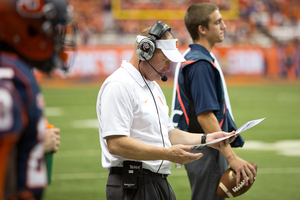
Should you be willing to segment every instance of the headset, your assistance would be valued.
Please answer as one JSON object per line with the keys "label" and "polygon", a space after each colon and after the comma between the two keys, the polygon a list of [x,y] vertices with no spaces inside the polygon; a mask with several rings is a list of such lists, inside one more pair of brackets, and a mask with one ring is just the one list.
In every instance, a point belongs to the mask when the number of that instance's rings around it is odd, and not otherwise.
{"label": "headset", "polygon": [[164,35],[166,31],[171,31],[171,28],[166,24],[160,21],[157,21],[151,28],[149,31],[149,36],[141,41],[138,46],[137,49],[136,53],[138,58],[143,61],[147,61],[151,59],[153,56],[156,48],[155,41],[159,39]]}
{"label": "headset", "polygon": [[162,81],[165,82],[168,80],[167,76],[163,76],[160,74],[158,72],[151,64],[148,60],[150,60],[153,56],[156,49],[155,41],[159,39],[164,35],[166,31],[171,31],[171,28],[166,24],[160,21],[157,21],[151,28],[149,31],[149,36],[146,38],[140,41],[140,42],[137,48],[136,54],[140,61],[145,61],[152,67],[161,78]]}

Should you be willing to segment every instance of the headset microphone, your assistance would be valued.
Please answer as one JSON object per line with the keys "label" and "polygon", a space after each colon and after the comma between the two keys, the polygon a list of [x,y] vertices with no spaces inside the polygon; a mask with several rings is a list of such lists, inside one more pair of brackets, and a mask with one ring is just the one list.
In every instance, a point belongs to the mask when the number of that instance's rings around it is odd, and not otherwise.
{"label": "headset microphone", "polygon": [[146,58],[145,60],[155,71],[161,78],[162,81],[165,82],[169,79],[167,78],[169,77],[161,75],[151,64]]}
{"label": "headset microphone", "polygon": [[164,82],[166,82],[168,79],[168,77],[166,76],[161,76],[161,80]]}

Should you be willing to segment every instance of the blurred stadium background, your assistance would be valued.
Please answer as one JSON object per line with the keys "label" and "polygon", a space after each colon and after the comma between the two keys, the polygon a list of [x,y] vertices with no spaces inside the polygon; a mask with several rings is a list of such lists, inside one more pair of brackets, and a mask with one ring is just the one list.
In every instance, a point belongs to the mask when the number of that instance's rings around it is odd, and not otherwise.
{"label": "blurred stadium background", "polygon": [[[217,4],[220,8],[227,27],[224,42],[215,46],[214,53],[218,59],[223,69],[227,83],[235,119],[238,127],[250,120],[267,117],[265,121],[253,128],[242,134],[246,141],[245,148],[235,150],[239,156],[258,165],[258,174],[256,182],[247,193],[235,199],[241,200],[250,199],[281,199],[298,200],[300,196],[298,192],[300,175],[300,135],[298,127],[300,116],[300,0],[214,0],[209,1],[191,0],[70,0],[74,10],[74,18],[79,27],[77,40],[78,46],[77,52],[74,58],[73,65],[68,75],[63,75],[59,72],[51,76],[39,76],[46,103],[46,115],[50,123],[61,128],[61,145],[58,152],[54,157],[52,184],[46,189],[45,200],[85,200],[105,199],[105,188],[107,172],[101,165],[101,152],[98,133],[96,111],[96,97],[103,80],[120,66],[121,61],[131,56],[136,35],[143,29],[152,25],[159,19],[172,27],[172,31],[179,40],[180,51],[184,52],[190,42],[189,35],[185,28],[183,20],[185,11],[192,3],[209,2]],[[184,168],[177,169],[173,168],[172,175],[168,178],[176,194],[178,200],[190,200],[189,184]],[[158,82],[164,91],[169,105],[171,104],[174,70],[173,66],[168,75],[169,79],[167,83]]]}
{"label": "blurred stadium background", "polygon": [[[300,23],[299,0],[211,0],[210,2],[217,4],[220,8],[227,27],[225,34],[225,41],[215,46],[213,53],[215,54],[221,64],[225,75],[264,75],[270,77],[278,77],[287,78],[292,81],[296,80],[300,74]],[[130,59],[136,35],[145,28],[153,25],[159,19],[172,27],[172,31],[179,40],[180,49],[183,53],[191,41],[183,20],[185,11],[192,3],[209,2],[202,0],[108,0],[70,0],[74,11],[74,21],[79,25],[77,43],[79,44],[73,67],[69,76],[78,78],[106,76],[110,74],[119,67],[122,59]],[[174,72],[172,69],[168,76],[172,77]]]}

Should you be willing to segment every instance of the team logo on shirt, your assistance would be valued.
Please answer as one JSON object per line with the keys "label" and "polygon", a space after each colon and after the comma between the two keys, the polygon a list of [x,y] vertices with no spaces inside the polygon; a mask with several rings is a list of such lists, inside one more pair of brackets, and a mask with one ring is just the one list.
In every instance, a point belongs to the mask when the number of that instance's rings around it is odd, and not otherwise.
{"label": "team logo on shirt", "polygon": [[162,104],[163,106],[164,104],[164,103],[161,98],[162,97],[158,96],[159,99]]}

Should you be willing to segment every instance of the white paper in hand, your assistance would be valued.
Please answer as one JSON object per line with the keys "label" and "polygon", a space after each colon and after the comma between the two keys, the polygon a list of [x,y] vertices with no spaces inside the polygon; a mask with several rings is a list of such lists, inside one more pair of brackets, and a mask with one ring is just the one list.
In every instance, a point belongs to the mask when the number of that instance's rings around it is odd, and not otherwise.
{"label": "white paper in hand", "polygon": [[243,125],[237,130],[236,131],[234,135],[233,133],[233,135],[221,138],[219,138],[208,143],[197,145],[195,145],[193,149],[197,149],[208,145],[211,144],[213,144],[224,140],[234,136],[252,127],[256,125],[265,119],[267,117],[255,120],[249,121],[247,122]]}

